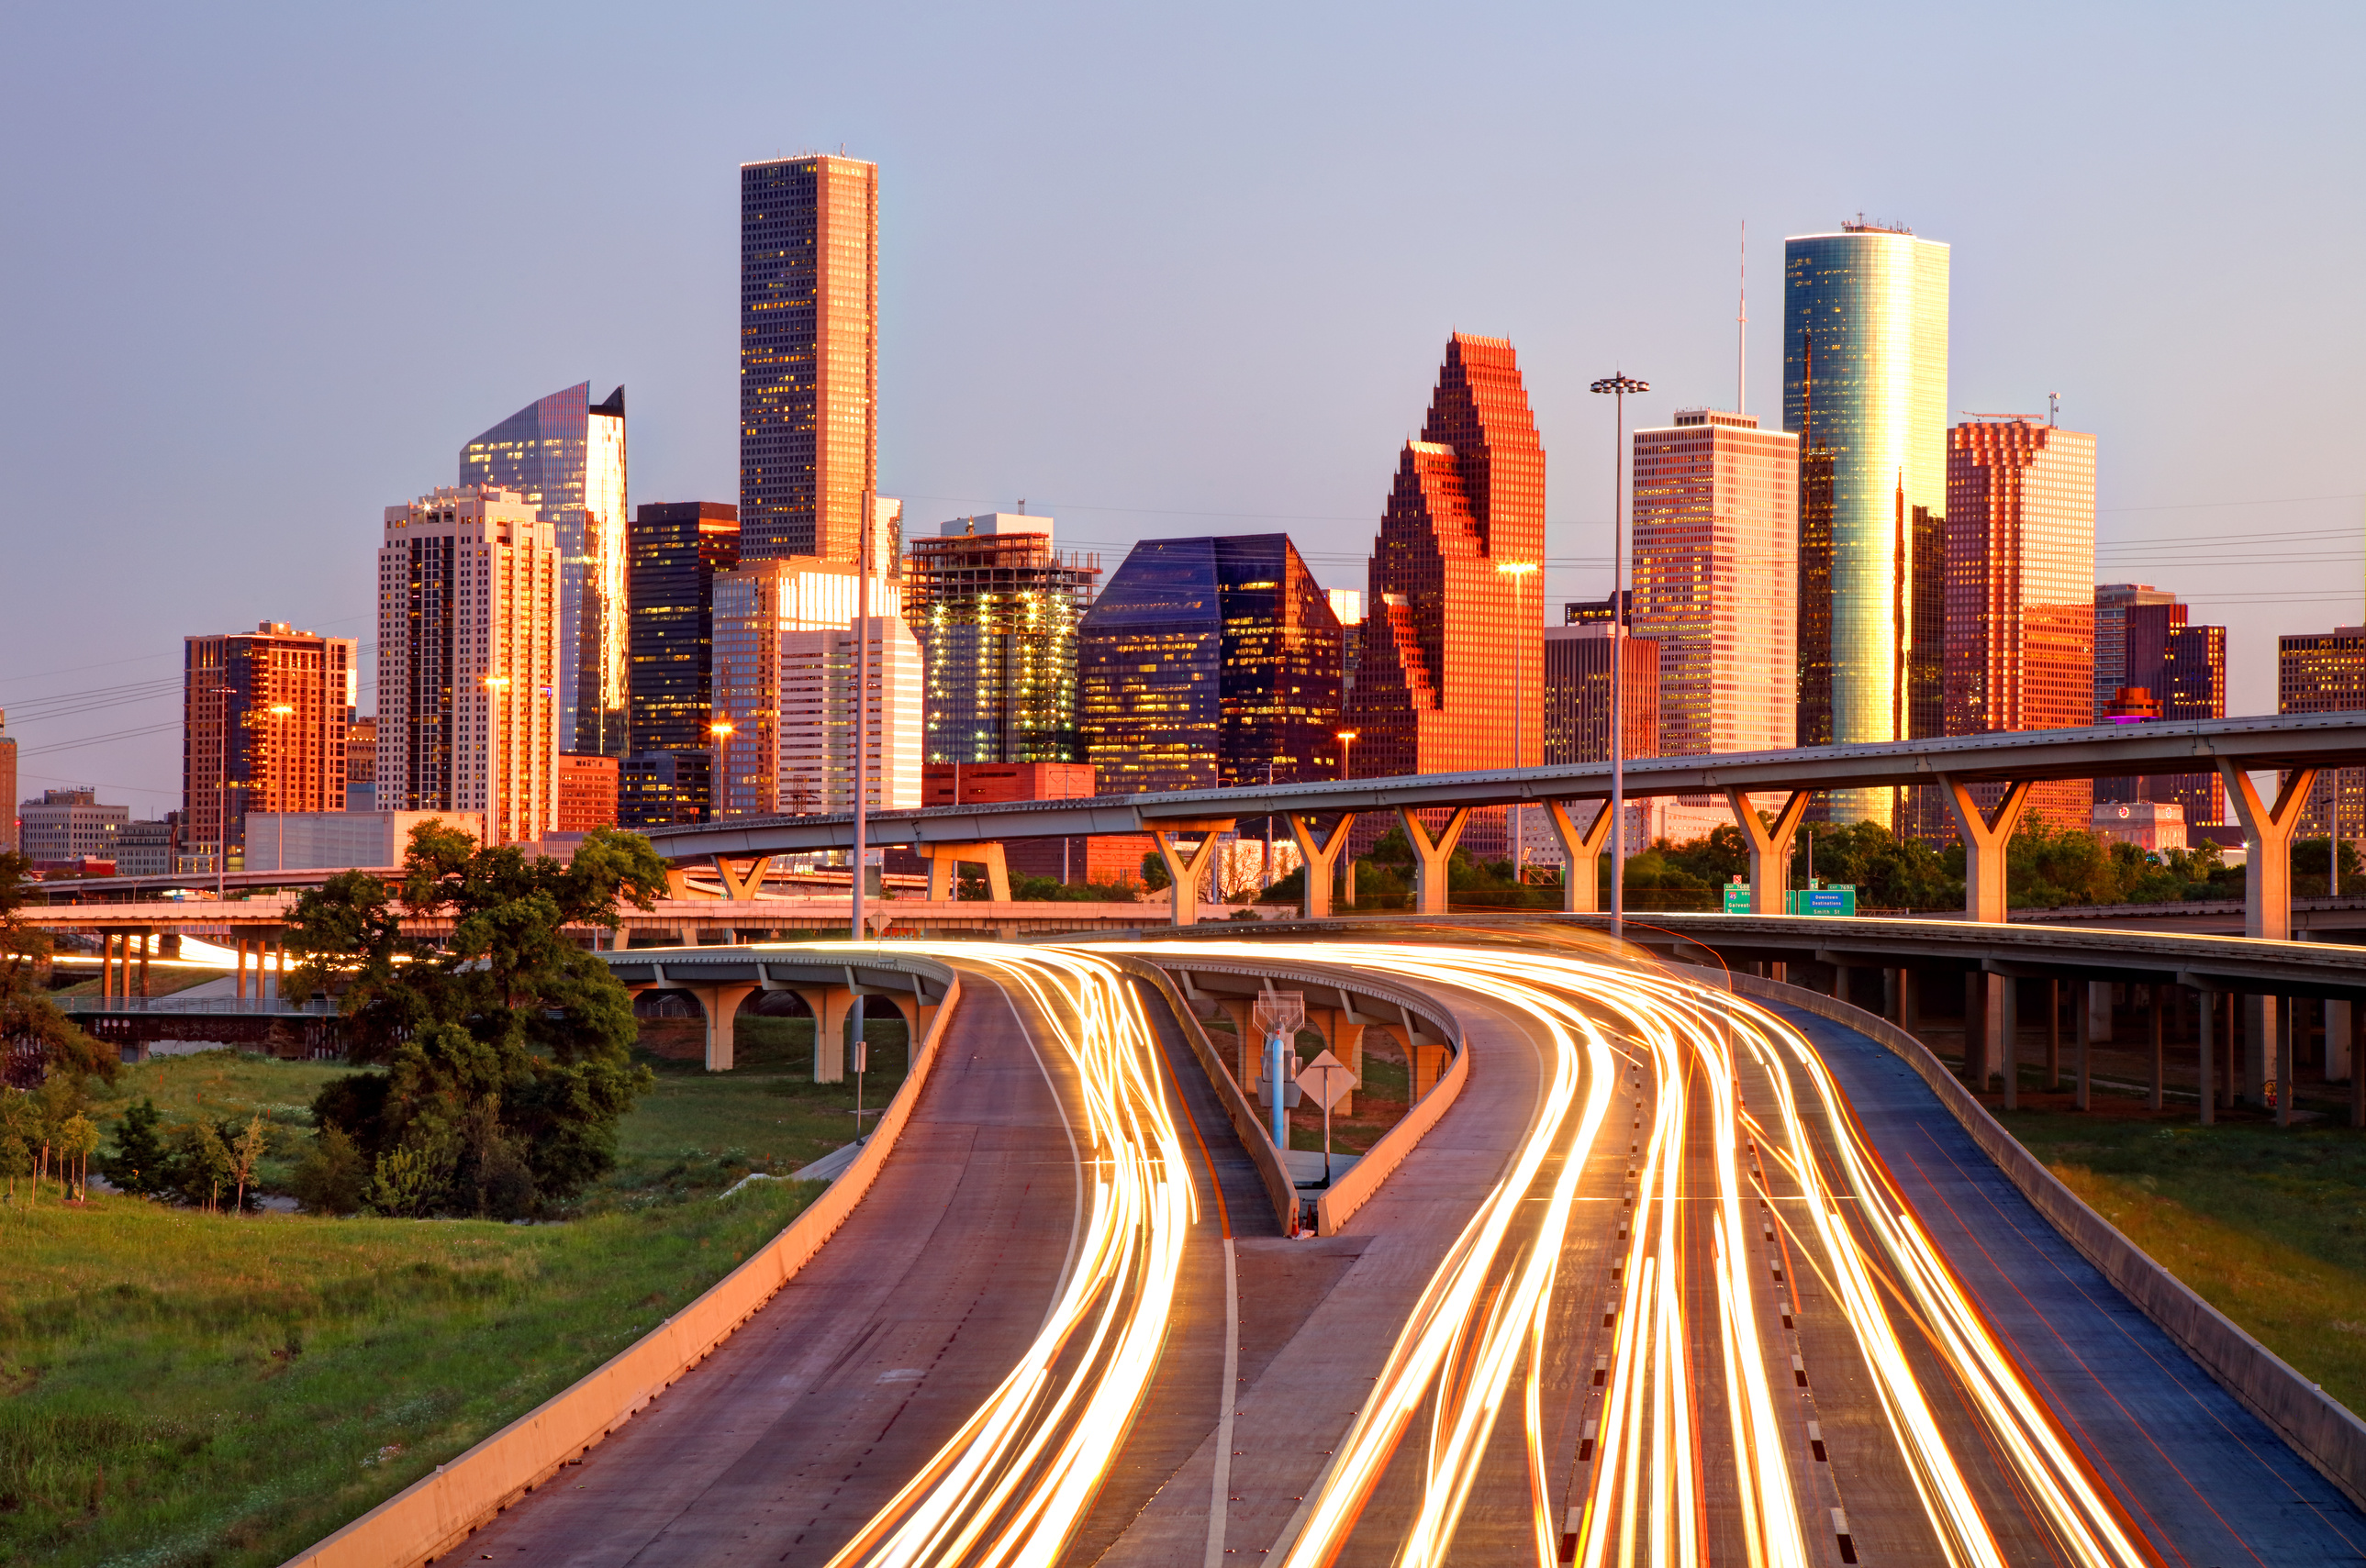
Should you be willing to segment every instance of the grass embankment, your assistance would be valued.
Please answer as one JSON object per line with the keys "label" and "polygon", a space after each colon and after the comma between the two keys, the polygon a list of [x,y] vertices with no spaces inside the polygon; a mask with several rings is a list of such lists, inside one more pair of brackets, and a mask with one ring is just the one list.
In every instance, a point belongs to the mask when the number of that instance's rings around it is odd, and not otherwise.
{"label": "grass embankment", "polygon": [[[659,1082],[619,1127],[618,1167],[555,1225],[210,1215],[104,1194],[84,1208],[18,1203],[0,1215],[0,1564],[270,1565],[335,1529],[581,1376],[707,1287],[796,1215],[819,1189],[812,1183],[756,1182],[719,1203],[715,1195],[748,1173],[793,1171],[852,1137],[854,1085],[813,1085],[809,1021],[742,1018],[735,1073],[648,1056]],[[283,1181],[310,1126],[309,1101],[342,1064],[280,1061],[219,1051],[130,1068],[98,1109],[107,1122],[149,1095],[170,1120],[267,1118],[276,1136],[263,1171],[265,1190]],[[884,1105],[904,1078],[904,1028],[874,1023],[864,1104]],[[663,1046],[671,1022],[658,1020],[644,1034]]]}
{"label": "grass embankment", "polygon": [[2366,1134],[2338,1127],[2283,1128],[2239,1122],[2209,1127],[2098,1095],[2096,1114],[1999,1111],[2000,1120],[2078,1194],[2190,1287],[2351,1410],[2366,1410]]}

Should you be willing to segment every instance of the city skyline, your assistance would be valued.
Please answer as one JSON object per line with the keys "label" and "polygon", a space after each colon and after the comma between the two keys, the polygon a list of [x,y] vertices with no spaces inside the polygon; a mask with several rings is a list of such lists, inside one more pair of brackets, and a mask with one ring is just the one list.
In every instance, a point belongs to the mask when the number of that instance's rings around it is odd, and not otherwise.
{"label": "city skyline", "polygon": [[[1546,602],[1601,590],[1610,445],[1581,387],[1609,359],[1653,380],[1639,424],[1684,405],[1733,401],[1732,226],[1748,216],[1754,312],[1746,407],[1769,411],[1780,365],[1767,301],[1780,241],[1867,207],[1955,247],[1949,401],[1959,409],[2040,410],[2048,389],[2115,454],[2099,497],[2102,576],[2163,583],[2227,630],[2231,712],[2271,710],[2277,635],[2357,619],[2358,479],[2327,376],[2359,352],[2366,316],[2329,271],[2358,216],[2345,206],[2283,249],[2280,287],[2246,290],[2162,234],[2214,213],[2298,205],[2359,139],[2347,96],[2304,90],[2356,18],[2269,21],[2230,48],[2164,28],[2144,41],[2146,83],[2275,84],[2260,114],[2207,139],[2118,75],[2090,83],[2100,39],[2070,38],[1994,95],[2003,39],[1966,42],[1921,22],[1876,39],[1836,24],[1739,22],[1705,60],[1659,23],[1520,17],[1455,47],[1513,57],[1506,89],[1439,139],[1433,110],[1393,124],[1377,106],[1436,62],[1384,50],[1353,95],[1317,75],[1301,109],[1258,99],[1216,145],[1254,145],[1257,177],[1223,194],[1178,176],[1205,156],[1096,82],[1076,104],[956,115],[883,83],[949,84],[1051,36],[1025,22],[880,48],[861,22],[794,23],[849,69],[790,106],[714,59],[717,89],[616,144],[617,155],[547,166],[563,201],[534,251],[385,246],[390,227],[435,224],[456,174],[502,148],[537,146],[562,95],[681,76],[691,57],[584,29],[582,72],[528,62],[506,93],[322,179],[312,164],[351,140],[377,75],[415,81],[415,48],[271,37],[233,13],[209,30],[166,22],[113,63],[143,107],[16,172],[27,217],[14,322],[26,369],[1,427],[28,514],[73,511],[83,526],[16,536],[27,580],[62,578],[70,539],[103,526],[153,568],[109,579],[135,673],[167,674],[182,634],[268,617],[366,636],[366,543],[321,525],[417,491],[451,450],[521,392],[603,374],[635,385],[635,494],[665,499],[733,495],[737,165],[833,146],[881,168],[881,484],[937,516],[1007,508],[1022,493],[1062,513],[1074,544],[1111,554],[1139,538],[1288,527],[1325,586],[1359,587],[1372,431],[1403,430],[1398,386],[1456,324],[1517,341],[1558,481],[1549,505]],[[1913,58],[1933,84],[1975,83],[1998,114],[2047,106],[2067,156],[2001,187],[1951,162],[1944,127],[1821,144],[1803,163],[1707,169],[1674,202],[1649,174],[1666,157],[1712,148],[1779,102],[1785,64],[1898,66]],[[110,678],[78,675],[67,607],[32,601],[0,626],[0,689],[24,751],[22,791],[78,781],[129,794],[143,817],[175,803],[178,742],[160,711],[142,724],[39,704]],[[1684,114],[1579,141],[1545,128],[1521,85],[1555,58],[1628,47]],[[1505,241],[1474,248],[1448,231],[1388,242],[1404,179],[1458,179]],[[259,140],[221,90],[271,61],[321,126],[301,147]],[[68,71],[28,82],[9,107],[33,146],[73,62],[97,45],[86,23],[57,17],[31,30]],[[130,285],[133,212],[174,211],[188,290]],[[94,368],[134,352],[147,374],[208,392],[151,405],[114,398]],[[151,457],[85,501],[97,434]],[[422,390],[398,374],[412,356],[468,354],[473,371]],[[2261,486],[2236,456],[2270,440],[2297,455]],[[2237,369],[2277,397],[2227,404],[2203,390]],[[1272,59],[1313,58],[1314,28],[1280,22]],[[298,185],[310,192],[300,225],[254,198]],[[1042,137],[1074,148],[1067,162],[1008,154]],[[1158,63],[1145,102],[1183,90],[1177,66]],[[2229,541],[2250,533],[2275,541],[2219,569]],[[1244,66],[1221,63],[1192,85],[1245,86]],[[138,132],[147,112],[174,116],[165,144]],[[1271,235],[1251,266],[1226,235]],[[597,263],[552,267],[556,236]],[[1610,222],[1619,245],[1570,243]]]}

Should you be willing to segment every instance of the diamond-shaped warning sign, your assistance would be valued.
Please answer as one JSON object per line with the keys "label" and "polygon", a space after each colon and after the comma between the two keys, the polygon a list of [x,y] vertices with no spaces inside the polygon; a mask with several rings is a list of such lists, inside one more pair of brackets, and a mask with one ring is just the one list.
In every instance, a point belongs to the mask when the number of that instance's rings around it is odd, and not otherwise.
{"label": "diamond-shaped warning sign", "polygon": [[1353,1072],[1326,1048],[1307,1063],[1295,1079],[1306,1100],[1318,1109],[1328,1111],[1354,1088]]}

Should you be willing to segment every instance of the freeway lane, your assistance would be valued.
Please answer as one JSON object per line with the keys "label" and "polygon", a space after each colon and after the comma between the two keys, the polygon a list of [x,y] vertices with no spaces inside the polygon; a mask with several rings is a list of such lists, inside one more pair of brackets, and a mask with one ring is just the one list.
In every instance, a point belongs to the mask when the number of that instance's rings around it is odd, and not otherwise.
{"label": "freeway lane", "polygon": [[1073,1068],[1053,1049],[1036,1058],[1008,999],[990,976],[967,975],[945,1048],[899,1148],[866,1199],[813,1261],[701,1366],[586,1457],[472,1537],[465,1555],[545,1564],[825,1563],[981,1405],[1039,1330],[1067,1260],[1079,1194],[1066,1124],[1082,1119]]}

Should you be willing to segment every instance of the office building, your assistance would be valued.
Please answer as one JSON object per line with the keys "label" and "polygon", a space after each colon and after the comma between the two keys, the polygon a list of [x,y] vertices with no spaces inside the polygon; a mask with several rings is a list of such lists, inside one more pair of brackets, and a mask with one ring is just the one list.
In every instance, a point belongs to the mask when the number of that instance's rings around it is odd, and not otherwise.
{"label": "office building", "polygon": [[862,497],[876,487],[878,359],[877,165],[842,157],[807,155],[741,165],[740,399],[740,556],[746,562],[802,555],[851,565],[857,559]]}
{"label": "office building", "polygon": [[721,502],[646,503],[637,510],[628,540],[628,754],[623,768],[619,809],[622,824],[633,829],[710,821],[713,813],[714,613],[715,578],[738,566],[738,509]]}
{"label": "office building", "polygon": [[1555,765],[1608,761],[1611,729],[1611,663],[1613,644],[1619,648],[1625,680],[1621,693],[1622,757],[1628,760],[1660,755],[1659,741],[1666,727],[1662,678],[1666,651],[1657,640],[1629,635],[1613,640],[1611,623],[1606,620],[1543,629],[1542,764]]}
{"label": "office building", "polygon": [[[2135,690],[2145,694],[2154,711],[2151,716],[2170,721],[2225,717],[2226,627],[2188,623],[2188,607],[2146,588],[2147,599],[2115,604],[2113,698],[2099,718],[2112,722],[2128,716],[2119,694]],[[2095,779],[2097,802],[2175,802],[2186,825],[2210,825],[2224,823],[2224,781],[2214,770]],[[2101,622],[2101,603],[2107,589],[2097,588],[2098,622]]]}
{"label": "office building", "polygon": [[[1097,793],[1095,771],[1089,765],[1060,763],[1020,764],[930,762],[922,766],[923,807],[1005,803],[1022,801],[1089,798]],[[1155,851],[1147,834],[1008,840],[1004,845],[1007,868],[1012,877],[1042,877],[1064,882],[1140,881],[1142,857]],[[925,870],[927,863],[907,851],[891,860],[889,869]]]}
{"label": "office building", "polygon": [[1084,759],[1077,717],[1077,632],[1099,574],[1098,555],[1062,554],[1053,548],[1053,519],[996,512],[944,522],[938,537],[914,540],[905,564],[904,614],[921,647],[927,699],[926,760],[930,763],[1078,764]]}
{"label": "office building", "polygon": [[[1859,222],[1836,232],[1789,238],[1786,243],[1784,428],[1799,435],[1797,744],[1887,742],[1939,733],[1940,522],[1946,509],[1949,248],[1903,230]],[[1895,821],[1893,790],[1832,791],[1821,808],[1831,821]]]}
{"label": "office building", "polygon": [[0,710],[0,853],[13,853],[18,850],[18,825],[15,809],[18,774],[17,745],[16,740],[6,733],[6,710]]}
{"label": "office building", "polygon": [[2127,618],[2130,609],[2141,606],[2169,606],[2177,604],[2176,593],[2140,584],[2102,584],[2093,588],[2095,655],[2093,712],[2098,723],[2119,686],[2151,684],[2130,675],[2128,663]]}
{"label": "office building", "polygon": [[1364,618],[1362,591],[1358,589],[1332,588],[1326,590],[1326,598],[1341,628],[1342,662],[1341,709],[1343,717],[1352,705],[1361,651],[1361,624]]}
{"label": "office building", "polygon": [[324,637],[278,622],[262,622],[254,632],[185,638],[183,854],[197,871],[217,869],[215,857],[227,855],[225,868],[236,866],[243,846],[243,821],[254,811],[343,811],[346,805],[349,731],[357,689],[357,645],[355,640]]}
{"label": "office building", "polygon": [[[1541,760],[1542,571],[1544,538],[1545,458],[1510,342],[1457,333],[1450,341],[1421,435],[1404,445],[1369,566],[1355,700],[1346,725],[1359,735],[1351,752],[1350,771],[1360,777],[1473,770]],[[1463,836],[1472,854],[1493,858],[1510,850],[1500,809],[1475,814]]]}
{"label": "office building", "polygon": [[491,843],[540,840],[555,826],[557,759],[563,749],[558,701],[561,659],[558,640],[561,564],[554,526],[514,490],[445,488],[385,510],[384,542],[378,554],[378,659],[376,804],[379,811],[480,812]]}
{"label": "office building", "polygon": [[1286,534],[1144,540],[1136,544],[1082,621],[1077,640],[1080,729],[1102,793],[1121,794],[1337,778],[1341,673],[1340,627],[1330,603]]}
{"label": "office building", "polygon": [[374,811],[376,807],[376,718],[356,716],[349,721],[347,727],[345,810],[352,812]]}
{"label": "office building", "polygon": [[866,623],[851,619],[847,627],[780,633],[780,714],[775,790],[779,798],[795,809],[828,813],[851,812],[855,803],[854,690],[857,627],[868,624],[864,778],[869,810],[915,810],[921,802],[922,722],[921,665],[918,645],[899,616],[873,614]]}
{"label": "office building", "polygon": [[39,800],[26,800],[17,808],[20,851],[37,867],[78,867],[86,858],[113,862],[118,853],[120,835],[130,821],[128,806],[100,804],[91,787],[46,790]]}
{"label": "office building", "polygon": [[574,834],[618,825],[620,761],[616,758],[572,754],[557,758],[553,832],[561,834]]}
{"label": "office building", "polygon": [[253,813],[245,825],[250,870],[285,870],[397,868],[403,863],[413,830],[425,823],[465,833],[475,842],[485,841],[484,814],[473,812],[391,810],[369,812]]}
{"label": "office building", "polygon": [[1633,437],[1631,631],[1657,643],[1658,756],[1782,750],[1794,745],[1797,714],[1796,644],[1797,436],[1758,428],[1754,416],[1708,409],[1678,410],[1670,428],[1637,430]]}
{"label": "office building", "polygon": [[114,859],[118,875],[135,877],[171,875],[176,868],[179,813],[174,811],[160,820],[126,822],[117,834]]}
{"label": "office building", "polygon": [[[2285,634],[2279,638],[2278,713],[2308,713],[2366,711],[2366,625],[2337,627],[2327,633]],[[2366,769],[2346,768],[2321,772],[2310,796],[2299,831],[2301,837],[2337,835],[2354,842],[2366,837]]]}
{"label": "office building", "polygon": [[618,386],[599,405],[590,403],[588,381],[537,400],[466,444],[459,458],[458,487],[514,491],[537,509],[553,530],[562,562],[558,632],[560,750],[591,755],[619,755],[626,745],[626,456],[624,387]]}
{"label": "office building", "polygon": [[[2078,727],[2091,722],[2093,687],[2093,583],[2096,450],[2094,437],[2033,419],[1998,418],[1969,420],[1950,430],[1945,517],[1944,722],[1948,735]],[[2088,825],[2093,799],[2090,780],[2059,778],[2035,784],[2028,806],[2056,827]],[[2001,785],[1981,789],[2000,796]]]}
{"label": "office building", "polygon": [[[714,578],[713,667],[715,816],[729,817],[805,814],[821,810],[819,790],[811,779],[783,767],[784,748],[789,743],[783,724],[784,638],[806,633],[848,633],[857,618],[862,584],[852,565],[803,556],[748,562]],[[877,574],[871,578],[869,609],[873,616],[901,620],[903,609],[901,577]],[[896,503],[883,502],[883,510],[892,517]]]}

